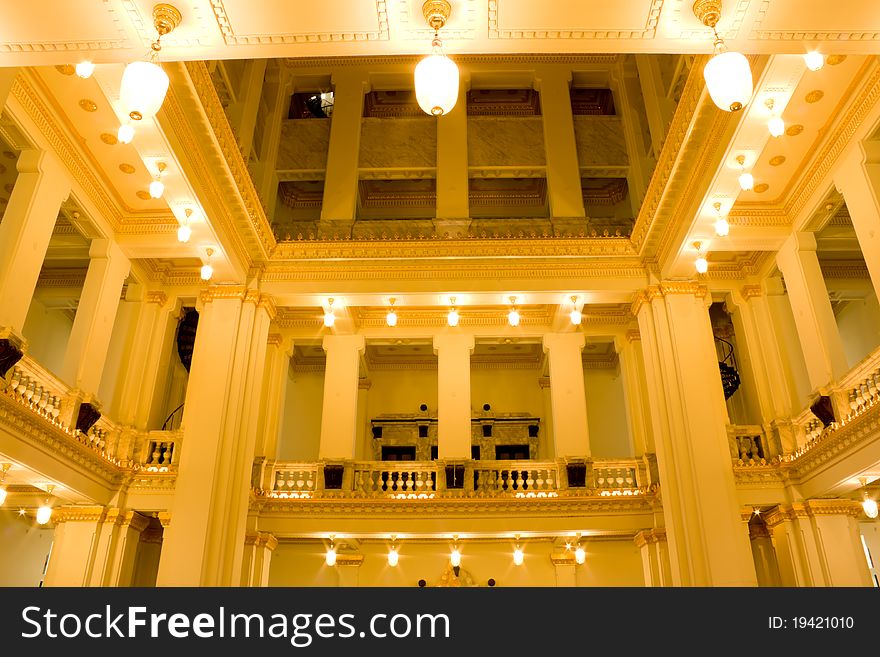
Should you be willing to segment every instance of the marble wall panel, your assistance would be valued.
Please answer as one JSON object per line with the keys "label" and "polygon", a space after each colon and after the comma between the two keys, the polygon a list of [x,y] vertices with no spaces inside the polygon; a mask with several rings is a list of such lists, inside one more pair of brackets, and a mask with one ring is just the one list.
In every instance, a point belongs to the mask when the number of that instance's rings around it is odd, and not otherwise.
{"label": "marble wall panel", "polygon": [[297,119],[283,121],[276,169],[281,170],[303,170],[326,169],[329,142],[330,124],[330,119]]}
{"label": "marble wall panel", "polygon": [[429,117],[421,118],[377,118],[367,117],[362,120],[362,127],[359,160],[359,167],[364,168],[397,168],[416,167],[420,168],[436,166],[436,148],[437,130],[436,121]]}
{"label": "marble wall panel", "polygon": [[496,117],[472,117],[468,119],[468,166],[473,167],[498,166],[544,166],[546,162],[544,146],[542,117]]}
{"label": "marble wall panel", "polygon": [[629,161],[620,117],[602,116],[574,116],[575,134],[580,167],[591,167],[628,166]]}

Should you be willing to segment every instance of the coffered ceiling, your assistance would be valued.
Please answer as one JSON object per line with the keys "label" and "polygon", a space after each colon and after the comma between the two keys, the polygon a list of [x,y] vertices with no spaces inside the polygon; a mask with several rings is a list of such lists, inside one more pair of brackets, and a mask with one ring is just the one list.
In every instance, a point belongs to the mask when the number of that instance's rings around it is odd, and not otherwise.
{"label": "coffered ceiling", "polygon": [[[177,5],[184,18],[179,28],[164,40],[163,56],[171,60],[419,54],[427,51],[431,35],[421,13],[422,0],[324,0],[320,2],[292,2],[288,0],[178,0]],[[691,0],[542,0],[452,0],[453,12],[442,34],[449,53],[707,52],[712,49],[709,31],[692,15]],[[152,0],[79,0],[75,2],[1,0],[0,65],[68,63],[86,49],[99,62],[118,62],[143,57],[155,35],[151,20]],[[872,2],[856,0],[725,0],[718,29],[729,44],[748,53],[800,53],[810,47],[833,46],[834,53],[872,53],[880,40],[880,14]]]}

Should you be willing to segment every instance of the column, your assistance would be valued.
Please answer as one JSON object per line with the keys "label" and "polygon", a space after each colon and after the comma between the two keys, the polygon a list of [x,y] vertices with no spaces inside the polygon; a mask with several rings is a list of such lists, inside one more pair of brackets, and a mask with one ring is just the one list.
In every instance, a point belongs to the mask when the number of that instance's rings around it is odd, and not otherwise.
{"label": "column", "polygon": [[247,61],[244,65],[244,74],[240,85],[238,101],[229,110],[230,122],[236,134],[240,149],[246,162],[250,159],[254,133],[263,87],[263,83],[268,59],[255,59]]}
{"label": "column", "polygon": [[95,565],[92,572],[90,585],[95,586],[127,587],[133,585],[135,562],[141,534],[149,524],[149,518],[131,510],[109,509],[98,527],[95,544]]}
{"label": "column", "polygon": [[641,338],[638,330],[629,330],[622,339],[615,339],[615,345],[618,354],[620,369],[623,380],[624,394],[630,433],[632,439],[634,455],[639,456],[655,452],[649,417],[647,394],[644,372],[644,365],[641,347]]}
{"label": "column", "polygon": [[582,357],[582,352],[585,342],[585,336],[582,332],[546,334],[543,339],[543,348],[549,359],[551,403],[552,407],[555,453],[557,460],[572,457],[590,457],[590,449]]}
{"label": "column", "polygon": [[675,102],[668,98],[661,78],[658,59],[650,55],[634,55],[643,98],[654,157],[658,158],[676,107]]}
{"label": "column", "polygon": [[171,522],[165,532],[157,582],[158,586],[231,586],[240,584],[248,501],[250,492],[261,396],[263,392],[265,357],[269,324],[275,313],[273,299],[241,286],[213,286],[202,292],[200,299],[202,306],[196,338],[183,418],[183,445],[173,501]]}
{"label": "column", "polygon": [[645,582],[646,587],[660,587],[671,586],[670,565],[666,533],[665,529],[661,528],[639,531],[634,538],[635,545],[639,548],[642,559]]}
{"label": "column", "polygon": [[781,586],[775,548],[772,541],[772,536],[762,516],[756,515],[752,507],[744,507],[741,511],[741,518],[745,532],[749,538],[758,587],[776,587]]}
{"label": "column", "polygon": [[0,109],[4,108],[7,101],[16,77],[19,71],[18,67],[12,67],[8,68],[0,68]]}
{"label": "column", "polygon": [[841,163],[834,175],[835,186],[843,195],[877,298],[880,299],[880,142],[865,142],[853,145],[849,154]]}
{"label": "column", "polygon": [[0,226],[0,328],[6,327],[20,335],[26,318],[62,202],[68,197],[70,190],[69,178],[53,155],[40,150],[26,150],[21,153],[17,163],[18,175]]}
{"label": "column", "polygon": [[577,587],[576,569],[577,567],[573,554],[569,551],[564,552],[559,552],[551,554],[551,561],[554,566],[556,578],[556,587]]}
{"label": "column", "polygon": [[246,533],[245,540],[245,547],[243,561],[241,586],[248,587],[268,587],[271,557],[278,544],[277,538],[270,533],[262,532]]}
{"label": "column", "polygon": [[467,134],[467,83],[463,80],[459,86],[459,96],[455,106],[451,112],[437,119],[437,177],[436,192],[437,196],[435,228],[437,233],[441,237],[448,233],[450,237],[466,235],[469,224],[469,188]]}
{"label": "column", "polygon": [[146,291],[141,301],[135,332],[121,385],[118,421],[123,425],[133,427],[141,431],[147,430],[163,354],[168,357],[170,350],[165,348],[169,332],[168,328],[173,305],[163,291]]}
{"label": "column", "polygon": [[359,587],[359,571],[364,559],[363,555],[358,553],[340,553],[337,557],[336,568],[338,579],[338,587]]}
{"label": "column", "polygon": [[272,459],[276,458],[277,445],[283,423],[287,385],[294,341],[284,339],[282,335],[274,333],[268,335],[265,371],[265,395],[261,401],[259,425],[260,429],[257,442],[256,455]]}
{"label": "column", "polygon": [[334,107],[331,123],[328,154],[320,222],[326,230],[332,231],[337,228],[349,232],[355,219],[358,197],[358,174],[361,127],[364,97],[369,85],[366,72],[356,69],[341,69],[334,74],[332,82],[334,86]]}
{"label": "column", "polygon": [[372,384],[371,379],[367,378],[360,378],[358,382],[357,421],[355,458],[359,460],[371,460],[373,458],[370,447],[370,442],[372,438],[369,428],[368,403],[368,394]]}
{"label": "column", "polygon": [[677,586],[755,586],[756,580],[747,538],[740,526],[740,516],[728,445],[724,400],[707,303],[708,291],[692,282],[674,282],[651,287],[639,293],[633,305],[633,312],[638,319],[645,365],[648,396],[656,450],[670,558],[671,582]]}
{"label": "column", "polygon": [[474,336],[469,334],[443,333],[434,336],[433,343],[434,352],[438,357],[438,459],[443,460],[469,460],[471,456],[471,420],[470,355],[474,348]]}
{"label": "column", "polygon": [[260,197],[266,205],[266,215],[270,217],[274,216],[277,197],[278,178],[276,170],[283,121],[287,118],[292,90],[292,83],[286,67],[283,63],[279,65],[273,64],[267,71],[264,85],[265,95],[269,100],[269,109],[264,124],[255,184]]}
{"label": "column", "polygon": [[542,376],[538,378],[538,384],[541,390],[543,405],[543,412],[542,425],[539,435],[539,460],[551,460],[555,459],[554,447],[555,441],[553,427],[552,398],[550,376]]}
{"label": "column", "polygon": [[323,341],[323,348],[327,354],[324,387],[319,454],[319,460],[336,459],[354,459],[357,428],[357,411],[360,358],[365,349],[365,338],[360,335],[326,335]]}
{"label": "column", "polygon": [[571,74],[570,70],[554,67],[541,67],[536,71],[535,88],[539,91],[546,156],[548,194],[551,218],[583,218],[585,214],[579,164],[571,105],[570,88]]}
{"label": "column", "polygon": [[89,395],[95,395],[98,391],[116,316],[123,284],[130,271],[130,263],[116,244],[108,240],[93,240],[89,251],[90,263],[62,365],[61,378],[73,387]]}
{"label": "column", "polygon": [[848,372],[848,367],[841,340],[816,254],[816,242],[814,234],[800,232],[792,235],[777,253],[777,264],[782,273],[794,316],[799,339],[806,364],[810,385],[814,391]]}

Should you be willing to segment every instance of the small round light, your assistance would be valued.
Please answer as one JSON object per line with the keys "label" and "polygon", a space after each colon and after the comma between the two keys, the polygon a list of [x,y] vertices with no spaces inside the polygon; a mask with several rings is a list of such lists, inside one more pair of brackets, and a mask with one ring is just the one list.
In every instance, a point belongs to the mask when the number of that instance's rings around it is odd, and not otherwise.
{"label": "small round light", "polygon": [[769,133],[774,137],[779,137],[783,135],[785,131],[785,122],[781,117],[775,116],[769,120],[767,125]]}
{"label": "small round light", "polygon": [[325,557],[325,561],[326,565],[331,567],[335,565],[337,560],[337,553],[335,548],[331,546],[327,551]]}
{"label": "small round light", "polygon": [[458,548],[454,547],[450,554],[450,562],[453,567],[457,567],[460,566],[461,560],[461,554]]}
{"label": "small round light", "polygon": [[398,320],[398,316],[394,310],[389,310],[386,316],[386,322],[387,326],[392,327],[396,327]]}
{"label": "small round light", "polygon": [[522,549],[518,545],[513,552],[513,559],[514,565],[519,566],[523,564],[524,558],[524,553]]}
{"label": "small round light", "polygon": [[874,519],[878,517],[878,505],[876,501],[870,498],[866,497],[862,504],[865,515],[869,518]]}
{"label": "small round light", "polygon": [[460,316],[456,309],[452,308],[449,312],[447,318],[449,327],[455,327],[459,325]]}
{"label": "small round light", "polygon": [[206,263],[201,268],[200,275],[202,280],[209,281],[212,277],[214,272],[213,268],[210,264]]}
{"label": "small round light", "polygon": [[150,183],[149,188],[149,193],[152,198],[156,199],[160,199],[163,195],[165,186],[160,180],[155,180]]}
{"label": "small round light", "polygon": [[569,316],[570,320],[573,325],[580,325],[582,321],[582,315],[581,311],[576,308],[571,311]]}
{"label": "small round light", "polygon": [[517,327],[520,323],[520,313],[515,309],[511,309],[508,315],[508,322],[511,327]]}
{"label": "small round light", "polygon": [[135,132],[134,127],[130,124],[126,123],[121,125],[118,130],[117,134],[117,138],[118,142],[123,144],[127,144],[131,143],[134,137]]}
{"label": "small round light", "polygon": [[399,554],[396,548],[393,547],[389,549],[388,556],[388,565],[391,567],[397,567],[399,560]]}
{"label": "small round light", "polygon": [[0,487],[0,506],[2,506],[7,498],[7,493],[8,495],[7,489],[4,487]]}
{"label": "small round light", "polygon": [[334,326],[335,322],[335,315],[332,309],[325,312],[323,319],[323,323],[325,327],[329,328]]}
{"label": "small round light", "polygon": [[708,264],[707,260],[704,256],[700,255],[695,261],[695,268],[697,272],[701,274],[705,274],[708,270]]}
{"label": "small round light", "polygon": [[817,51],[810,51],[804,55],[804,60],[808,69],[812,71],[817,71],[823,68],[824,64],[824,58],[823,54]]}
{"label": "small round light", "polygon": [[754,176],[748,172],[743,172],[739,177],[739,185],[743,191],[751,191],[754,187]]}
{"label": "small round light", "polygon": [[95,64],[87,60],[78,63],[75,67],[76,75],[84,79],[90,78],[95,69]]}
{"label": "small round light", "polygon": [[577,564],[584,564],[585,560],[585,552],[583,548],[579,545],[575,551],[575,560]]}
{"label": "small round light", "polygon": [[44,505],[39,507],[36,514],[36,522],[41,525],[47,524],[50,520],[52,516],[52,509],[49,505]]}
{"label": "small round light", "polygon": [[724,217],[719,217],[715,222],[714,227],[717,235],[721,237],[728,236],[730,229],[729,223]]}
{"label": "small round light", "polygon": [[192,231],[190,227],[184,224],[179,226],[177,233],[177,238],[179,242],[183,243],[187,243],[190,239],[192,235]]}

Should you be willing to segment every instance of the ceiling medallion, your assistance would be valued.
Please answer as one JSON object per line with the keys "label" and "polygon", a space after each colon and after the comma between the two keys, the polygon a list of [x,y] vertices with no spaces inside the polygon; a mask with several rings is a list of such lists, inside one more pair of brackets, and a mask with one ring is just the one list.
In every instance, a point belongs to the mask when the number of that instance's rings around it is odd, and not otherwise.
{"label": "ceiling medallion", "polygon": [[84,98],[80,100],[78,104],[85,111],[90,112],[94,112],[97,110],[97,106],[95,102],[89,99]]}
{"label": "ceiling medallion", "polygon": [[63,65],[56,65],[56,69],[60,73],[64,75],[73,75],[75,72],[75,66],[68,64]]}
{"label": "ceiling medallion", "polygon": [[136,195],[139,199],[144,200],[150,200],[151,198],[148,192],[143,190],[137,190]]}
{"label": "ceiling medallion", "polygon": [[785,134],[789,136],[795,136],[801,134],[805,127],[801,124],[793,124],[786,129]]}
{"label": "ceiling medallion", "polygon": [[826,59],[826,63],[833,66],[841,63],[846,60],[847,56],[845,55],[836,54],[834,55],[829,55]]}
{"label": "ceiling medallion", "polygon": [[135,167],[127,163],[123,163],[118,166],[121,172],[128,174],[133,174],[135,171]]}
{"label": "ceiling medallion", "polygon": [[815,103],[821,100],[824,96],[824,91],[816,89],[810,92],[806,95],[805,99],[807,103]]}
{"label": "ceiling medallion", "polygon": [[118,142],[117,136],[109,133],[102,133],[100,136],[101,141],[108,145],[116,145]]}
{"label": "ceiling medallion", "polygon": [[762,193],[766,192],[769,188],[769,185],[766,183],[760,183],[756,185],[755,186],[753,190],[756,193]]}
{"label": "ceiling medallion", "polygon": [[769,161],[770,166],[779,166],[786,161],[786,157],[782,155],[772,157]]}

